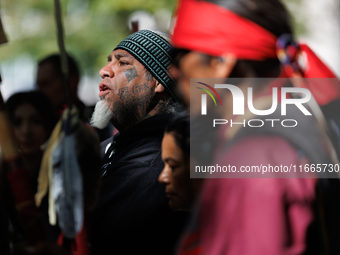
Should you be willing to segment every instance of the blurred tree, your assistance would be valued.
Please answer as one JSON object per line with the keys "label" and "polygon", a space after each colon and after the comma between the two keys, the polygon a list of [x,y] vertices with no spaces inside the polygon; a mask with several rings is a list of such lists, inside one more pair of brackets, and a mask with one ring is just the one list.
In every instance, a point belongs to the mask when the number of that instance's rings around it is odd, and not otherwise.
{"label": "blurred tree", "polygon": [[[92,0],[61,0],[64,18],[65,40],[67,50],[79,60],[82,70],[86,71],[89,75],[97,73],[106,61],[107,56],[118,43],[130,33],[128,25],[128,18],[134,11],[143,10],[153,14],[160,9],[167,9],[172,13],[175,7],[175,0],[105,0],[96,1]],[[24,54],[29,55],[36,61],[47,55],[58,51],[56,36],[56,31],[54,17],[54,5],[53,0],[0,0],[0,8],[4,25],[9,41],[7,45],[0,47],[0,61],[12,59]]]}
{"label": "blurred tree", "polygon": [[[66,48],[80,63],[81,70],[85,71],[89,76],[96,75],[105,62],[108,54],[118,43],[130,33],[128,25],[128,19],[131,14],[138,10],[145,10],[153,15],[162,10],[166,10],[173,14],[177,0],[102,0],[98,1],[92,0],[61,0],[63,10]],[[2,16],[4,28],[10,42],[5,46],[0,46],[0,62],[7,60],[14,59],[19,56],[25,55],[31,56],[35,61],[47,55],[58,51],[54,18],[53,0],[0,0],[0,8]],[[311,32],[307,29],[307,24],[313,19],[306,10],[306,0],[282,0],[291,12],[297,37],[303,36]],[[155,17],[157,21],[164,16],[161,11]],[[319,5],[316,1],[314,5]]]}
{"label": "blurred tree", "polygon": [[306,24],[305,24],[308,19],[309,19],[308,14],[308,13],[302,11],[304,7],[303,8],[304,3],[303,0],[283,0],[283,3],[288,7],[286,8],[290,11],[292,18],[292,23],[294,27],[295,33],[295,35],[300,35],[298,36],[304,35],[307,33]]}

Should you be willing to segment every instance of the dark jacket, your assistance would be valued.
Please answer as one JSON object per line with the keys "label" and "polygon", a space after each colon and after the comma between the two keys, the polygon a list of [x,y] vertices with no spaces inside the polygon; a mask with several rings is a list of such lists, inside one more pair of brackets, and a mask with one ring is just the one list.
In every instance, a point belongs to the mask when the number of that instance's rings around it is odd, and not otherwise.
{"label": "dark jacket", "polygon": [[91,216],[91,243],[94,254],[172,254],[179,238],[185,223],[187,215],[183,213],[174,212],[169,209],[164,186],[158,182],[158,177],[163,168],[163,163],[161,157],[161,143],[164,131],[169,115],[157,115],[139,123],[124,133],[119,133],[102,143],[103,153],[107,145],[111,143],[103,160],[103,174],[99,200],[96,208]]}

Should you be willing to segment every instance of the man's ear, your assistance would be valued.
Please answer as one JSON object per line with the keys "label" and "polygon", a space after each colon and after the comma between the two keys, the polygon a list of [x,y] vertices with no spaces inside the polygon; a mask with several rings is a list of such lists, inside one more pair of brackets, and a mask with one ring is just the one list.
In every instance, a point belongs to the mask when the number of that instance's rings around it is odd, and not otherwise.
{"label": "man's ear", "polygon": [[163,85],[159,82],[156,80],[155,88],[155,92],[157,93],[161,93],[165,91],[165,89]]}
{"label": "man's ear", "polygon": [[229,76],[234,67],[236,63],[237,59],[233,54],[226,54],[219,58],[214,58],[210,64],[214,71],[213,77],[218,78],[225,78]]}

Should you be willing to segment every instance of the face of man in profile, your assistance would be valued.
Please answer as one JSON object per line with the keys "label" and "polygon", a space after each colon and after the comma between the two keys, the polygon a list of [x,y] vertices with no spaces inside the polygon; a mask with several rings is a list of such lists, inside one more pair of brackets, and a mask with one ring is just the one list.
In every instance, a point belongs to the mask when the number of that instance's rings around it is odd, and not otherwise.
{"label": "face of man in profile", "polygon": [[47,62],[45,63],[44,63],[38,67],[37,76],[37,84],[38,90],[44,93],[44,94],[48,96],[52,103],[56,110],[57,109],[62,108],[64,103],[66,102],[65,89],[65,87],[62,76],[56,71],[52,63],[48,62]]}
{"label": "face of man in profile", "polygon": [[[38,90],[45,94],[50,100],[58,114],[61,109],[62,111],[67,103],[65,81],[61,71],[56,68],[52,61],[45,61],[38,65],[36,80]],[[69,75],[69,86],[71,97],[73,103],[77,98],[77,90],[79,81],[79,77],[78,73],[70,72]]]}
{"label": "face of man in profile", "polygon": [[116,49],[109,55],[107,65],[102,68],[99,73],[102,78],[102,80],[99,85],[100,94],[99,95],[101,101],[97,103],[95,111],[91,121],[92,125],[99,128],[104,128],[110,121],[119,130],[123,130],[137,123],[146,117],[153,105],[152,102],[158,86],[156,81],[146,70],[143,65],[139,62],[130,54],[126,51],[121,49]]}

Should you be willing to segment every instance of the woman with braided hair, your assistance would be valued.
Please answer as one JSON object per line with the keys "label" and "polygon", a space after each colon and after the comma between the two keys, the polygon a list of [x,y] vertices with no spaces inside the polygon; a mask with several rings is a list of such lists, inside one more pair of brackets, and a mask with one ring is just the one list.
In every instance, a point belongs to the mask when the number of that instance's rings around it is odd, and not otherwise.
{"label": "woman with braided hair", "polygon": [[[190,78],[227,78],[226,84],[237,84],[236,90],[246,95],[252,78],[280,78],[273,82],[263,82],[258,86],[253,86],[253,105],[264,104],[262,110],[272,108],[270,103],[275,96],[273,87],[280,89],[284,87],[301,86],[306,95],[313,95],[312,99],[320,106],[329,105],[340,98],[340,87],[335,75],[312,51],[307,45],[297,43],[294,38],[289,14],[280,0],[181,0],[178,6],[172,41],[175,48],[173,55],[175,62],[171,72],[178,82],[183,95],[189,106],[190,90]],[[219,173],[215,178],[206,180],[203,189],[195,219],[183,239],[179,248],[179,254],[339,254],[339,246],[335,240],[339,237],[339,224],[336,215],[339,210],[339,182],[337,178],[330,179],[311,174],[301,176],[296,174],[280,175],[271,174],[266,177],[255,175],[244,175],[228,173]],[[329,141],[317,127],[315,116],[308,118],[301,114],[301,109],[294,108],[286,117],[297,116],[297,129],[273,128],[244,128],[240,125],[221,127],[216,134],[219,143],[211,165],[225,166],[229,165],[239,169],[243,166],[298,166],[318,162],[335,163],[336,155],[329,153],[333,148]],[[232,112],[233,94],[229,92],[218,90],[224,110],[220,118],[240,122]],[[323,80],[322,87],[317,84],[304,84],[305,79],[298,80],[293,78],[333,78],[333,80]],[[246,109],[242,120],[247,118],[250,109]],[[191,116],[195,113],[191,101]],[[266,120],[260,116],[256,116],[261,122]],[[269,106],[264,102],[270,96]],[[277,116],[273,108],[272,116]]]}

